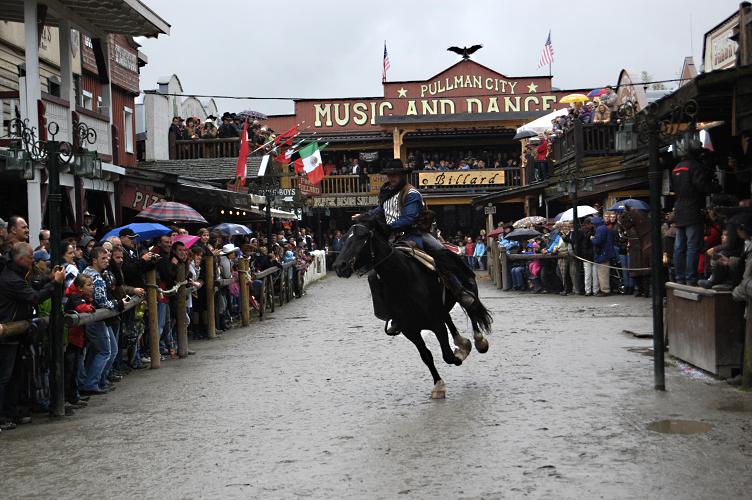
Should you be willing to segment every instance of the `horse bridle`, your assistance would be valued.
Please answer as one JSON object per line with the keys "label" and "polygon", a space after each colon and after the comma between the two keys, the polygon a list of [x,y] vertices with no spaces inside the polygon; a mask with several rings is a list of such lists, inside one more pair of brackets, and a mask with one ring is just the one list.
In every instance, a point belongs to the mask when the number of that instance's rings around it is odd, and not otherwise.
{"label": "horse bridle", "polygon": [[[352,227],[360,226],[366,229],[369,234],[368,240],[363,242],[359,249],[351,260],[350,264],[352,271],[360,277],[367,273],[371,269],[375,269],[391,257],[394,253],[394,247],[391,245],[389,254],[385,257],[377,261],[376,258],[373,240],[374,235],[374,231],[367,226],[361,223],[355,223]],[[370,269],[366,270],[361,273],[354,268],[357,256],[361,253],[367,242],[370,243]]]}

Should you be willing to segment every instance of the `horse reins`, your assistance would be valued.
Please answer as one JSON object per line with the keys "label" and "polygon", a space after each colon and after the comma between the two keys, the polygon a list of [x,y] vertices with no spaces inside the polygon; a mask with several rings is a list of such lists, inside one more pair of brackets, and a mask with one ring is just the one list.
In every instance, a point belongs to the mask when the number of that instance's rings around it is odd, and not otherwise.
{"label": "horse reins", "polygon": [[[358,223],[353,226],[360,226],[364,228],[368,231],[369,235],[369,242],[371,262],[371,269],[375,269],[382,264],[391,257],[394,253],[394,247],[391,245],[389,254],[385,257],[377,261],[376,260],[374,245],[373,241],[374,231],[369,228],[363,224]],[[354,260],[351,265],[353,267],[353,271],[361,277],[369,271],[365,271],[362,273],[358,273],[354,268]],[[365,240],[358,252],[358,255],[362,251],[366,244]]]}

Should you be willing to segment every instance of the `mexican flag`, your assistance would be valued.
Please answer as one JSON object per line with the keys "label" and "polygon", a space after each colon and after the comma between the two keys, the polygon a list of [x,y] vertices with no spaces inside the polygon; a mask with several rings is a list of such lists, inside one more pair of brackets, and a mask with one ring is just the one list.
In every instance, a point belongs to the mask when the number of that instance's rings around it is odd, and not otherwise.
{"label": "mexican flag", "polygon": [[315,185],[321,182],[324,177],[324,170],[318,143],[314,141],[299,150],[299,154],[302,165],[302,169],[310,182]]}

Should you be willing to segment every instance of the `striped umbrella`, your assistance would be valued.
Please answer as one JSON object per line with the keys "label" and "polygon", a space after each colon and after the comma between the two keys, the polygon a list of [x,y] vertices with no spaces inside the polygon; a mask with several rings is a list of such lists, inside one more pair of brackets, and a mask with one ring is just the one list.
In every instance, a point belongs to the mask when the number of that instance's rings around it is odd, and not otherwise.
{"label": "striped umbrella", "polygon": [[198,223],[207,224],[206,219],[194,209],[184,204],[168,201],[154,203],[139,213],[136,217],[166,222],[185,223]]}

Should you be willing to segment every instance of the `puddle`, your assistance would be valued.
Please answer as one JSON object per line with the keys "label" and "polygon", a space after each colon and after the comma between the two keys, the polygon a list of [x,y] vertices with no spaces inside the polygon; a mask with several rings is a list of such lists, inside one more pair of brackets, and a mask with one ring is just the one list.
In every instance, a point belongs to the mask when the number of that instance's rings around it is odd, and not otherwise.
{"label": "puddle", "polygon": [[684,420],[677,420],[672,419],[653,422],[647,425],[648,430],[661,433],[672,434],[693,434],[704,433],[712,430],[713,426],[705,422]]}
{"label": "puddle", "polygon": [[644,356],[653,357],[654,353],[653,349],[649,347],[628,347],[630,348],[625,348],[630,352],[641,354]]}
{"label": "puddle", "polygon": [[730,403],[724,404],[716,408],[720,411],[733,412],[752,412],[752,404],[749,404],[743,401],[736,401]]}

